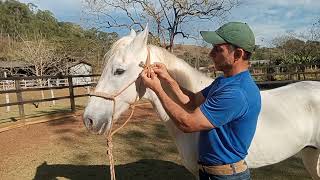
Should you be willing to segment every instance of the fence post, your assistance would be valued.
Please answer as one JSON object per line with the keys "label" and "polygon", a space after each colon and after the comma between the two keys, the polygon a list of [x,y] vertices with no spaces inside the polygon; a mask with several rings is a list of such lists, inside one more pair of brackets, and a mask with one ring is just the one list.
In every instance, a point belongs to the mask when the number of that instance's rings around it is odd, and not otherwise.
{"label": "fence post", "polygon": [[72,112],[75,112],[75,104],[74,91],[73,87],[72,76],[69,75],[68,78],[69,91],[70,101],[71,108]]}
{"label": "fence post", "polygon": [[[9,87],[9,83],[8,82],[10,81],[6,80],[4,81],[3,82],[3,89],[6,90],[11,89]],[[5,95],[6,103],[10,103],[10,97],[8,93],[5,93]],[[10,106],[6,106],[6,112],[9,112],[10,110]],[[8,73],[4,72],[4,77],[7,78],[7,74]]]}
{"label": "fence post", "polygon": [[90,94],[90,86],[88,86],[86,87],[87,91],[87,94]]}
{"label": "fence post", "polygon": [[23,80],[24,84],[24,88],[27,88],[27,84],[26,80]]}
{"label": "fence post", "polygon": [[[49,77],[48,82],[48,87],[52,88],[51,80]],[[51,97],[52,98],[56,97],[54,95],[53,89],[50,89]],[[55,100],[52,100],[52,105],[55,106],[56,105]]]}
{"label": "fence post", "polygon": [[[10,103],[10,97],[8,93],[5,94],[6,103]],[[10,106],[6,106],[6,112],[10,112]],[[3,89],[6,90],[8,90],[8,88]]]}
{"label": "fence post", "polygon": [[25,115],[23,101],[21,89],[20,80],[16,79],[15,81],[15,85],[17,100],[19,104],[18,106],[19,108],[19,114],[21,118],[22,119],[24,120],[25,119]]}

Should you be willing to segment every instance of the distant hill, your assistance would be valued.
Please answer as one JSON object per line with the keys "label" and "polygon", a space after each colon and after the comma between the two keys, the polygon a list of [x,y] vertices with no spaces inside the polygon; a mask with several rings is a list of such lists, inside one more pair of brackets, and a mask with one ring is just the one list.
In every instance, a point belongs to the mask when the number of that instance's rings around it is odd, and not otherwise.
{"label": "distant hill", "polygon": [[211,63],[211,61],[208,56],[210,51],[210,49],[205,47],[202,47],[194,45],[184,45],[178,44],[174,46],[174,49],[173,53],[178,57],[185,60],[187,62],[194,67],[198,68],[199,67],[206,67],[213,63]]}

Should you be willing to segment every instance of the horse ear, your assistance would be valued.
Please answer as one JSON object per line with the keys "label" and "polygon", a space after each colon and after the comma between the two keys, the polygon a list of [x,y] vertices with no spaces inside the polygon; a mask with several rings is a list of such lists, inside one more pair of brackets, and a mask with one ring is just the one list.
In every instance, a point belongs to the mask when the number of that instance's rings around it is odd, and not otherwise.
{"label": "horse ear", "polygon": [[131,29],[130,36],[134,38],[136,37],[136,33],[134,29]]}
{"label": "horse ear", "polygon": [[136,47],[141,48],[146,46],[147,45],[148,35],[149,33],[148,24],[147,24],[144,30],[145,31],[140,32],[131,43],[132,47]]}

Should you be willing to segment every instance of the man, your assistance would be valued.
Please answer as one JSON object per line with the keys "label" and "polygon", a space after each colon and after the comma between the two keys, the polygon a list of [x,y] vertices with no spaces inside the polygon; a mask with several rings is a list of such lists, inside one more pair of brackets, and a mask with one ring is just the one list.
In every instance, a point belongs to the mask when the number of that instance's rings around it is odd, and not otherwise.
{"label": "man", "polygon": [[[261,99],[259,90],[251,76],[248,70],[250,57],[255,47],[255,41],[253,33],[247,24],[238,22],[231,22],[224,25],[215,31],[202,31],[201,34],[205,41],[213,45],[210,55],[213,61],[215,69],[224,72],[224,76],[219,77],[209,86],[197,93],[193,93],[184,89],[181,89],[177,83],[168,73],[164,64],[155,64],[154,71],[149,78],[144,70],[141,74],[144,84],[156,93],[166,111],[178,128],[185,132],[200,132],[199,147],[199,176],[201,180],[226,179],[250,179],[250,173],[243,158],[245,158],[255,132],[258,117],[261,107]],[[159,78],[165,81],[171,86],[173,91],[181,102],[177,104],[168,96],[162,88]]]}

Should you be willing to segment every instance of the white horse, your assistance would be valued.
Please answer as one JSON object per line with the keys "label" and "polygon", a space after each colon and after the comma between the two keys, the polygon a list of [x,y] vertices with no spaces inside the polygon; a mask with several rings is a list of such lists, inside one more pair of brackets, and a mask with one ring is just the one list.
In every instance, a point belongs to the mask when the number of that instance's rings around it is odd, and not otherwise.
{"label": "white horse", "polygon": [[[133,31],[128,35],[118,40],[112,47],[105,57],[107,62],[100,79],[96,87],[95,91],[110,94],[115,94],[120,91],[131,82],[136,81],[115,98],[116,104],[113,108],[113,102],[99,97],[91,97],[85,110],[84,115],[84,122],[87,128],[96,133],[100,134],[110,129],[114,109],[114,120],[115,120],[125,111],[129,108],[129,104],[134,102],[137,96],[141,99],[142,97],[147,99],[151,102],[170,133],[174,140],[185,167],[195,175],[197,176],[198,172],[197,159],[198,155],[198,137],[199,133],[184,133],[177,128],[166,113],[158,98],[152,90],[145,88],[138,77],[142,69],[139,64],[146,61],[149,48],[150,50],[151,63],[158,62],[164,63],[167,67],[169,72],[178,83],[181,86],[194,92],[198,92],[212,82],[212,79],[204,75],[197,71],[182,60],[171,54],[164,49],[154,46],[147,45],[148,31],[148,27],[138,35]],[[304,163],[306,168],[314,179],[320,179],[320,174],[319,170],[320,164],[319,152],[320,146],[320,82],[300,82],[283,87],[271,90],[262,91],[262,109],[258,121],[257,129],[246,160],[250,168],[256,168],[276,163],[288,158],[303,150],[302,154]],[[174,100],[175,97],[169,92],[169,88],[163,83],[165,89]]]}

